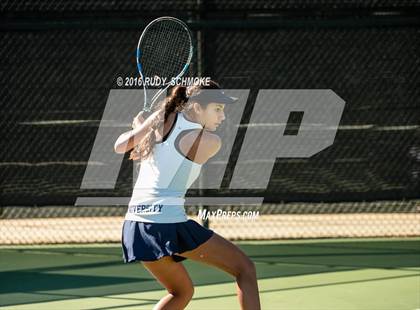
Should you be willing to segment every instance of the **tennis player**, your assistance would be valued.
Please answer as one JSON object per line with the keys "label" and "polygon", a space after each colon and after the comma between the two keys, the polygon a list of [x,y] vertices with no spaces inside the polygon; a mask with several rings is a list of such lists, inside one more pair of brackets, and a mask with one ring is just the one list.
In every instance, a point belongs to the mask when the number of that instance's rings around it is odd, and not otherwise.
{"label": "tennis player", "polygon": [[133,130],[122,134],[115,143],[115,151],[120,154],[131,150],[130,158],[134,160],[141,159],[141,164],[139,173],[128,208],[123,226],[122,237],[123,258],[126,263],[140,261],[145,267],[167,290],[169,294],[162,298],[153,309],[184,309],[193,296],[194,288],[188,273],[181,261],[188,258],[223,270],[236,279],[238,297],[241,309],[260,310],[260,304],[255,264],[236,245],[209,229],[204,227],[195,221],[187,218],[184,207],[185,193],[199,175],[202,166],[220,150],[222,141],[214,132],[225,118],[224,110],[225,104],[232,104],[236,99],[225,95],[216,82],[211,81],[208,85],[203,86],[197,85],[186,87],[178,85],[173,88],[170,95],[160,104],[158,109],[145,119],[143,111],[133,119]]}

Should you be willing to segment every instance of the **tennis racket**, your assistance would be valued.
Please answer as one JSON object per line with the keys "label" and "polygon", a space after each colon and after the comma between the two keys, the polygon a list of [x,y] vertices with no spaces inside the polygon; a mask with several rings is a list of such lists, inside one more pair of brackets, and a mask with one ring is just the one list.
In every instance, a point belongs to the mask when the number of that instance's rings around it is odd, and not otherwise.
{"label": "tennis racket", "polygon": [[[161,17],[154,20],[148,24],[142,33],[138,42],[136,54],[137,67],[141,78],[144,91],[144,104],[143,111],[150,113],[155,102],[163,92],[179,78],[183,76],[187,71],[192,58],[193,50],[191,35],[190,31],[185,23],[178,19],[173,17]],[[149,81],[157,77],[166,82],[160,84],[160,89],[150,100],[147,95],[147,86],[145,82],[149,79]]]}

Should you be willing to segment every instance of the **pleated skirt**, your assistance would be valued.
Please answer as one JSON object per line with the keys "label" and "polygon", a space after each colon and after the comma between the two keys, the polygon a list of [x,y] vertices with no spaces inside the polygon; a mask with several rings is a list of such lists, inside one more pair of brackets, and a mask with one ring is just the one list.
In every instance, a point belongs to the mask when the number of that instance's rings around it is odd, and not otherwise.
{"label": "pleated skirt", "polygon": [[206,228],[192,219],[186,221],[177,223],[150,223],[125,220],[123,224],[122,235],[122,241],[123,259],[125,263],[137,261],[155,261],[165,256],[171,256],[177,263],[187,258],[182,256],[182,252],[193,250],[208,240],[215,233],[210,229]]}

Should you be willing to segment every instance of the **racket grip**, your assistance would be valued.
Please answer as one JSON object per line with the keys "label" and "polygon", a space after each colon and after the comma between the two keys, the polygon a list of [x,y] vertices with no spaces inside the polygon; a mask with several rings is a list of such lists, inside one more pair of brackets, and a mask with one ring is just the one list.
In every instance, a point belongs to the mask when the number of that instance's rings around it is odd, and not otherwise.
{"label": "racket grip", "polygon": [[146,120],[152,113],[153,112],[149,111],[143,110],[141,114],[144,119]]}

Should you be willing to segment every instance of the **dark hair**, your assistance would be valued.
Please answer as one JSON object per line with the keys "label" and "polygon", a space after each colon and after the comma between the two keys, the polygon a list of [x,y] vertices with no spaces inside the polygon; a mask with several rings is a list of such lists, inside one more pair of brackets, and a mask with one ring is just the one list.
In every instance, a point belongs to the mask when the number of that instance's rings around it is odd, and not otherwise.
{"label": "dark hair", "polygon": [[172,87],[170,95],[165,98],[158,106],[158,108],[154,111],[159,110],[158,116],[154,119],[149,131],[136,147],[131,151],[129,159],[134,159],[132,160],[140,159],[144,159],[150,156],[152,152],[154,146],[156,142],[155,130],[162,126],[172,112],[176,112],[181,111],[184,107],[188,100],[186,93],[186,87],[177,85],[179,86]]}
{"label": "dark hair", "polygon": [[[213,81],[209,81],[208,85],[200,85],[200,84],[187,87],[181,85],[177,85],[172,88],[169,95],[159,104],[155,110],[159,110],[158,116],[154,119],[153,123],[148,132],[138,145],[131,151],[129,159],[135,160],[138,159],[142,160],[145,159],[151,155],[153,148],[156,143],[156,137],[155,132],[161,125],[163,129],[164,122],[168,119],[169,115],[174,112],[180,112],[185,108],[189,98],[198,94],[201,89],[220,89],[220,85]],[[161,121],[163,116],[163,122]]]}

